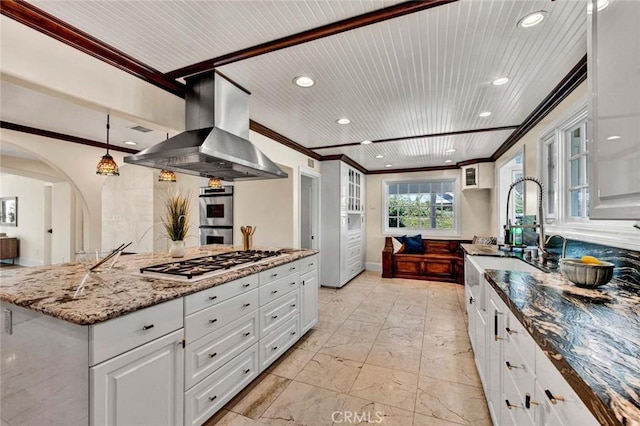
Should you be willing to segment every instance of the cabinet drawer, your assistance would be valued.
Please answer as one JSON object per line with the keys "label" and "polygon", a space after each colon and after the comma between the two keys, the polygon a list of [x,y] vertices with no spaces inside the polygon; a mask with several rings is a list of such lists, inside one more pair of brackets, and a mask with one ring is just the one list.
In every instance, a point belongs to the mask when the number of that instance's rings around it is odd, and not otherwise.
{"label": "cabinet drawer", "polygon": [[201,425],[258,375],[258,344],[255,344],[221,368],[185,393],[184,416],[186,426],[197,426]]}
{"label": "cabinet drawer", "polygon": [[514,345],[523,356],[526,363],[533,369],[535,365],[535,347],[537,346],[532,337],[511,311],[507,311],[504,333],[500,333],[505,337],[505,346]]}
{"label": "cabinet drawer", "polygon": [[349,258],[349,262],[350,264],[353,259],[360,259],[362,256],[362,249],[360,245],[355,246],[357,247],[352,248],[348,248],[346,254],[348,260]]}
{"label": "cabinet drawer", "polygon": [[299,293],[297,290],[289,293],[272,302],[267,305],[260,308],[260,324],[261,330],[260,337],[263,338],[276,329],[289,319],[293,317],[297,318],[299,310]]}
{"label": "cabinet drawer", "polygon": [[260,371],[263,371],[274,361],[298,340],[299,336],[299,325],[298,316],[291,318],[284,324],[267,338],[260,341]]}
{"label": "cabinet drawer", "polygon": [[[537,345],[535,349],[536,374],[537,380],[542,392],[539,398],[543,398],[544,403],[550,404],[551,410],[556,413],[562,422],[568,425],[574,424],[583,426],[597,425],[599,424],[586,406],[552,363]],[[554,398],[555,402],[551,400],[550,396]]]}
{"label": "cabinet drawer", "polygon": [[209,333],[217,330],[254,310],[258,308],[259,302],[258,289],[255,289],[234,297],[226,301],[213,306],[190,315],[185,318],[185,333],[187,341],[190,343]]}
{"label": "cabinet drawer", "polygon": [[350,240],[349,239],[347,243],[347,247],[350,251],[352,249],[361,247],[361,240],[359,237],[358,239]]}
{"label": "cabinet drawer", "polygon": [[310,271],[314,270],[318,268],[318,261],[319,257],[316,253],[315,255],[301,259],[299,260],[300,270],[300,274],[304,274]]}
{"label": "cabinet drawer", "polygon": [[193,343],[187,344],[185,352],[185,389],[188,389],[213,372],[237,355],[258,341],[259,327],[258,311],[257,310],[231,323]]}
{"label": "cabinet drawer", "polygon": [[259,283],[259,275],[255,274],[236,280],[232,281],[189,295],[185,297],[185,315],[189,315],[203,309],[214,305],[251,290],[257,288]]}
{"label": "cabinet drawer", "polygon": [[522,426],[535,425],[533,419],[535,415],[533,409],[526,409],[525,404],[525,395],[519,392],[509,373],[503,375],[503,392],[501,401],[496,401],[500,409],[500,423],[505,425]]}
{"label": "cabinet drawer", "polygon": [[287,276],[260,287],[259,291],[260,295],[260,306],[263,306],[273,301],[291,291],[299,288],[299,284],[300,282],[298,274],[291,274]]}
{"label": "cabinet drawer", "polygon": [[179,298],[131,313],[124,316],[91,326],[90,333],[90,365],[94,365],[183,327],[183,299]]}
{"label": "cabinet drawer", "polygon": [[348,264],[347,277],[352,277],[356,275],[362,271],[362,261],[360,258]]}
{"label": "cabinet drawer", "polygon": [[534,395],[534,384],[535,378],[533,368],[536,366],[527,364],[524,357],[514,345],[505,342],[504,347],[503,345],[504,350],[501,368],[503,369],[503,376],[505,380],[510,377],[515,385],[520,398],[524,400],[527,393]]}
{"label": "cabinet drawer", "polygon": [[296,261],[285,264],[260,272],[260,285],[266,284],[282,278],[288,275],[299,272],[299,263],[300,262]]}

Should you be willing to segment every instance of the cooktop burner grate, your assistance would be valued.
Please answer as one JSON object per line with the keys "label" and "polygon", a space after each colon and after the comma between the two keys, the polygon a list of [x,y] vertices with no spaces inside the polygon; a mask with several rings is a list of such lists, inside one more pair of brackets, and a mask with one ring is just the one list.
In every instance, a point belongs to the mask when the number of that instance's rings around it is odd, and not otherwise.
{"label": "cooktop burner grate", "polygon": [[272,251],[250,250],[248,251],[237,251],[189,259],[161,264],[140,268],[140,274],[150,273],[163,275],[178,276],[189,279],[209,273],[233,268],[242,265],[247,265],[251,263],[256,263],[272,257],[276,257],[282,255],[283,251]]}

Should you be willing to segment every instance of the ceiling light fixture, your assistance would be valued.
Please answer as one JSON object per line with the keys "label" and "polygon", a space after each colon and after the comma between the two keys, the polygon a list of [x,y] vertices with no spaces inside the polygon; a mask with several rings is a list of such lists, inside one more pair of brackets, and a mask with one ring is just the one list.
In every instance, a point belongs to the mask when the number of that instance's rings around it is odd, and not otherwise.
{"label": "ceiling light fixture", "polygon": [[385,164],[386,169],[387,168],[391,168],[392,166],[392,164]]}
{"label": "ceiling light fixture", "polygon": [[[162,169],[160,172],[158,181],[163,182],[177,182],[177,178],[175,172],[174,172],[170,170]],[[169,136],[167,132],[166,137],[166,139],[169,139]]]}
{"label": "ceiling light fixture", "polygon": [[349,118],[343,117],[345,118],[340,118],[336,120],[336,123],[343,125],[350,124],[351,122]]}
{"label": "ceiling light fixture", "polygon": [[455,148],[451,148],[446,150],[445,149],[445,153],[451,153],[456,152],[456,149]]}
{"label": "ceiling light fixture", "polygon": [[610,136],[606,138],[609,141],[618,140],[622,138],[621,136],[617,135],[612,135],[614,136]]}
{"label": "ceiling light fixture", "polygon": [[548,13],[543,10],[539,11],[533,12],[525,16],[518,21],[518,26],[525,28],[533,27],[533,26],[537,25],[543,21],[546,17]]}
{"label": "ceiling light fixture", "polygon": [[138,143],[134,141],[125,141],[124,144],[127,145],[134,146],[138,145]]}
{"label": "ceiling light fixture", "polygon": [[294,79],[294,83],[300,87],[307,88],[313,86],[315,83],[313,79],[307,76],[299,76]]}
{"label": "ceiling light fixture", "polygon": [[454,161],[450,159],[448,159],[443,162],[447,163],[451,163]]}
{"label": "ceiling light fixture", "polygon": [[593,11],[593,4],[595,1],[596,5],[596,8],[598,12],[602,10],[608,6],[609,4],[609,0],[592,0],[587,6],[587,13],[592,15]]}
{"label": "ceiling light fixture", "polygon": [[363,145],[367,145],[372,143],[372,141],[370,140],[364,140],[360,143]]}
{"label": "ceiling light fixture", "polygon": [[380,154],[379,154],[374,157],[378,159],[384,158],[384,156]]}
{"label": "ceiling light fixture", "polygon": [[509,80],[509,78],[507,77],[500,77],[502,78],[498,78],[492,81],[492,85],[497,86],[503,85],[507,83]]}
{"label": "ceiling light fixture", "polygon": [[97,166],[96,174],[100,175],[109,176],[119,176],[119,168],[117,164],[109,153],[109,145],[110,117],[108,113],[106,127],[107,131],[106,146],[106,154],[102,157]]}
{"label": "ceiling light fixture", "polygon": [[216,189],[222,189],[222,184],[221,179],[213,177],[211,178],[209,178],[208,185],[209,188]]}
{"label": "ceiling light fixture", "polygon": [[479,114],[479,117],[485,118],[490,116],[492,113],[488,111],[484,111]]}

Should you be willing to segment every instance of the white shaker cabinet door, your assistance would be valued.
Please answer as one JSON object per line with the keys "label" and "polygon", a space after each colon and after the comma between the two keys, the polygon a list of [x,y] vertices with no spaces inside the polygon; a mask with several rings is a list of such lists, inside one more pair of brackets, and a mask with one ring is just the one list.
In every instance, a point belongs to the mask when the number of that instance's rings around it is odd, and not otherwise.
{"label": "white shaker cabinet door", "polygon": [[91,368],[90,380],[91,394],[91,426],[174,426],[183,424],[183,404],[184,390],[183,383],[184,377],[183,364],[184,352],[182,346],[183,330],[181,329]]}
{"label": "white shaker cabinet door", "polygon": [[317,269],[302,276],[301,277],[301,297],[302,301],[301,322],[301,334],[303,334],[316,324],[318,320],[318,288]]}

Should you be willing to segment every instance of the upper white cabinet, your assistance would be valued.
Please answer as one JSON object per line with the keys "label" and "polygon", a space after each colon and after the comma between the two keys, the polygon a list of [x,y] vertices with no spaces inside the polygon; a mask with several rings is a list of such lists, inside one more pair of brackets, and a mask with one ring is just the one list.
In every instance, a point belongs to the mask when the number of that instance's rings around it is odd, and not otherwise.
{"label": "upper white cabinet", "polygon": [[489,189],[494,187],[494,163],[478,163],[462,167],[462,190],[473,189]]}
{"label": "upper white cabinet", "polygon": [[590,207],[589,218],[594,219],[640,219],[640,114],[640,27],[640,3],[633,1],[609,1],[607,7],[590,13],[589,60],[588,78],[590,91],[589,139],[590,173]]}

